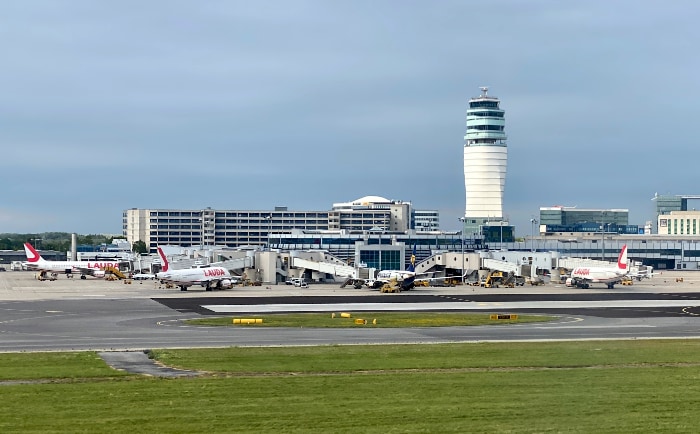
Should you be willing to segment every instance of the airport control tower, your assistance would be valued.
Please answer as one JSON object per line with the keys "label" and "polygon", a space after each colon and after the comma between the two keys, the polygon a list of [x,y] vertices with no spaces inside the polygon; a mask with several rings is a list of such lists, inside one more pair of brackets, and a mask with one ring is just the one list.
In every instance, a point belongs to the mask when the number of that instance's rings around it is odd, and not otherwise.
{"label": "airport control tower", "polygon": [[506,143],[504,110],[499,107],[500,99],[487,95],[488,87],[481,87],[481,95],[469,100],[469,107],[467,111],[464,151],[464,171],[466,195],[466,205],[463,223],[465,234],[474,234],[479,233],[482,226],[498,226],[507,225],[503,217],[503,198],[506,174],[507,160],[507,147]]}

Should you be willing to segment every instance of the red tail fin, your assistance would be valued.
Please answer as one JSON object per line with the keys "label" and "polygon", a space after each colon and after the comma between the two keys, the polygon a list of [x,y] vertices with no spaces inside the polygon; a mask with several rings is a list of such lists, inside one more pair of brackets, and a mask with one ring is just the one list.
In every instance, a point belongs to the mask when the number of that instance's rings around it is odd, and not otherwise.
{"label": "red tail fin", "polygon": [[30,243],[24,243],[25,253],[27,258],[27,262],[34,263],[38,262],[43,259],[41,256],[34,248]]}
{"label": "red tail fin", "polygon": [[168,271],[169,265],[166,256],[160,247],[158,247],[157,250],[161,259],[162,265],[161,271],[166,272]]}
{"label": "red tail fin", "polygon": [[627,269],[628,256],[627,255],[627,246],[625,243],[622,248],[619,254],[617,263],[618,269],[625,270]]}

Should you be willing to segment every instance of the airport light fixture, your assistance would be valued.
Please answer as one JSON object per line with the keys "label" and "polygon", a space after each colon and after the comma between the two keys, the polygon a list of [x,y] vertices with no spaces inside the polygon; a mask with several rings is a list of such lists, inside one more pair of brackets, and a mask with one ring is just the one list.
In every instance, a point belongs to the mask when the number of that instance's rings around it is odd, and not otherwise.
{"label": "airport light fixture", "polygon": [[268,252],[269,251],[271,251],[270,241],[271,227],[271,222],[272,214],[265,216],[265,220],[266,219],[268,223],[267,241],[266,243]]}
{"label": "airport light fixture", "polygon": [[534,245],[534,228],[539,222],[537,219],[533,218],[530,219],[531,225],[531,251],[535,252]]}

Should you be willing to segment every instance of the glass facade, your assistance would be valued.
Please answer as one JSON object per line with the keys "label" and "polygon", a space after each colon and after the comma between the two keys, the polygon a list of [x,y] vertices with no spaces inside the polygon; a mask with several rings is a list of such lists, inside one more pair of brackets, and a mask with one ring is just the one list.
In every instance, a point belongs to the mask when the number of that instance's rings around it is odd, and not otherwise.
{"label": "glass facade", "polygon": [[396,250],[364,250],[360,252],[360,261],[365,264],[370,268],[375,268],[379,270],[400,270],[405,269],[405,265],[402,260],[400,251]]}
{"label": "glass facade", "polygon": [[639,234],[639,229],[638,225],[628,225],[629,215],[629,211],[620,209],[584,209],[561,207],[552,207],[550,208],[540,208],[540,224],[545,226],[545,233],[568,232],[607,232],[622,234]]}

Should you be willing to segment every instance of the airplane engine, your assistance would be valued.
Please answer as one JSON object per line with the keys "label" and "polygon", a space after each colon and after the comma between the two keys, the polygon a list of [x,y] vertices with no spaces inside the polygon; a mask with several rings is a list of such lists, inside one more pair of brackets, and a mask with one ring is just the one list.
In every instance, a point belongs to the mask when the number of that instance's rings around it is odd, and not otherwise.
{"label": "airplane engine", "polygon": [[100,278],[104,278],[105,276],[105,271],[103,270],[95,270],[93,273],[94,277]]}
{"label": "airplane engine", "polygon": [[219,285],[218,285],[220,289],[228,289],[232,287],[232,281],[229,279],[222,279],[219,283]]}

